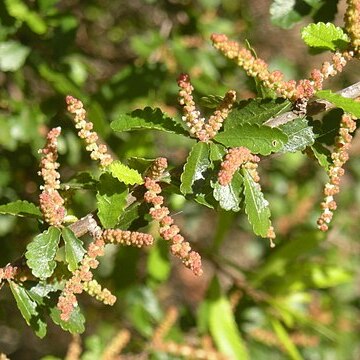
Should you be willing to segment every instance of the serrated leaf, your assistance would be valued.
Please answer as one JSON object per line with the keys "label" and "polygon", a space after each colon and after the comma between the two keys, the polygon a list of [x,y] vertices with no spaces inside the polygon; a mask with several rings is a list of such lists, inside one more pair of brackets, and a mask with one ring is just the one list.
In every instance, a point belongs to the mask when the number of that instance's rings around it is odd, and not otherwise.
{"label": "serrated leaf", "polygon": [[233,108],[224,123],[224,129],[227,130],[231,128],[235,128],[244,124],[245,123],[252,124],[256,124],[260,125],[271,118],[277,116],[291,107],[291,102],[287,100],[279,99],[274,100],[264,99],[252,99],[245,102],[240,103],[238,107]]}
{"label": "serrated leaf", "polygon": [[69,271],[74,272],[78,267],[78,265],[82,259],[86,251],[83,247],[82,241],[76,237],[72,230],[66,227],[62,228],[62,237],[64,241],[65,245],[65,259],[68,265]]}
{"label": "serrated leaf", "polygon": [[10,288],[13,295],[15,299],[17,305],[23,317],[28,325],[32,327],[38,337],[43,338],[46,334],[47,328],[47,324],[43,321],[39,315],[36,302],[32,300],[25,288],[19,285],[12,281],[9,281]]}
{"label": "serrated leaf", "polygon": [[25,256],[27,260],[27,264],[32,271],[33,275],[41,279],[45,279],[51,276],[56,266],[56,263],[54,259],[57,251],[61,233],[59,229],[55,227],[51,226],[48,230],[38,235],[28,244],[27,249]]}
{"label": "serrated leaf", "polygon": [[312,150],[315,157],[320,165],[321,166],[328,172],[330,165],[332,164],[331,153],[328,149],[321,144],[322,143],[315,142],[311,147]]}
{"label": "serrated leaf", "polygon": [[131,114],[124,114],[120,115],[118,119],[114,120],[111,124],[111,128],[115,131],[119,132],[132,130],[151,129],[159,130],[183,135],[185,136],[189,136],[187,131],[179,124],[165,114],[158,108],[153,109],[147,106],[146,108],[133,111]]}
{"label": "serrated leaf", "polygon": [[82,314],[79,306],[76,306],[73,310],[69,319],[69,320],[65,321],[61,320],[60,315],[60,310],[55,306],[51,307],[50,310],[50,316],[54,323],[60,326],[63,330],[68,331],[72,334],[80,334],[84,332],[85,330],[85,318],[83,314]]}
{"label": "serrated leaf", "polygon": [[208,168],[210,164],[209,155],[209,147],[207,143],[202,142],[198,142],[193,146],[187,159],[184,168],[183,172],[181,176],[181,181],[180,190],[184,195],[188,194],[193,193],[192,187],[195,182],[199,180],[204,179],[204,173]]}
{"label": "serrated leaf", "polygon": [[262,237],[266,237],[269,228],[271,224],[270,221],[270,213],[269,204],[267,200],[266,201],[262,192],[260,185],[256,182],[254,180],[246,169],[243,169],[243,174],[245,202],[245,211],[248,216],[249,221],[253,228],[254,233]]}
{"label": "serrated leaf", "polygon": [[288,140],[287,136],[278,128],[272,128],[265,126],[260,126],[256,124],[243,124],[235,128],[231,128],[220,133],[215,136],[214,140],[228,147],[236,147],[243,146],[248,148],[252,153],[266,155],[270,154],[272,152],[276,152],[280,150]]}
{"label": "serrated leaf", "polygon": [[6,214],[18,216],[22,217],[25,216],[30,216],[38,218],[42,218],[42,214],[39,208],[34,204],[27,201],[19,200],[12,202],[2,205],[0,205],[0,214]]}
{"label": "serrated leaf", "polygon": [[226,148],[220,144],[218,144],[211,142],[210,145],[210,159],[212,162],[217,161],[222,161],[223,158],[226,154]]}
{"label": "serrated leaf", "polygon": [[128,193],[128,189],[124,183],[120,182],[109,174],[105,173],[101,175],[97,190],[96,198],[97,200],[98,216],[104,228],[113,228],[118,222],[120,216],[123,212],[126,205],[126,200]]}
{"label": "serrated leaf", "polygon": [[[213,294],[218,296],[210,298],[207,306],[208,314],[209,330],[218,349],[223,353],[229,356],[229,358],[236,360],[247,360],[249,357],[245,344],[237,327],[236,321],[229,300],[221,294]],[[213,290],[220,293],[220,290],[215,290]]]}
{"label": "serrated leaf", "polygon": [[331,23],[324,23],[320,22],[315,24],[311,24],[305,27],[301,30],[301,34],[302,38],[306,44],[310,47],[321,49],[326,49],[334,51],[338,49],[343,50],[348,46],[350,40],[347,34],[340,28]]}
{"label": "serrated leaf", "polygon": [[241,194],[243,190],[243,177],[239,173],[235,173],[232,180],[230,184],[223,186],[216,182],[212,185],[214,189],[213,193],[214,197],[219,203],[220,207],[227,211],[240,211],[240,206],[242,199]]}
{"label": "serrated leaf", "polygon": [[315,135],[313,131],[311,126],[308,125],[308,121],[305,119],[301,119],[299,118],[287,123],[282,125],[279,127],[288,137],[288,141],[284,145],[280,152],[293,152],[300,151],[304,150],[307,146],[309,146],[313,144],[315,140]]}
{"label": "serrated leaf", "polygon": [[120,161],[116,160],[111,163],[107,168],[107,169],[111,174],[114,178],[116,178],[127,185],[143,184],[143,179],[141,175],[137,170],[129,168],[129,167],[121,163]]}
{"label": "serrated leaf", "polygon": [[357,118],[360,118],[360,103],[352,99],[348,98],[346,98],[338,94],[334,93],[330,90],[320,90],[322,91],[317,91],[315,95],[321,99],[324,99],[334,104],[335,106],[340,108],[346,112],[347,112],[353,115]]}

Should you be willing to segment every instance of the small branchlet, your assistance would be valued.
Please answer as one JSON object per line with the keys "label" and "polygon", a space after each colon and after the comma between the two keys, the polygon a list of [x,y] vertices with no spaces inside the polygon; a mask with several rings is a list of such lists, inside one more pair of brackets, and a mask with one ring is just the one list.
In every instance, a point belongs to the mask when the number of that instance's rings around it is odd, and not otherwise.
{"label": "small branchlet", "polygon": [[190,78],[188,74],[181,74],[178,78],[178,86],[180,87],[179,96],[180,105],[182,105],[184,110],[184,115],[182,118],[188,127],[190,133],[201,141],[206,142],[213,138],[221,128],[223,122],[227,117],[236,100],[236,92],[233,90],[228,91],[225,95],[223,101],[218,106],[207,122],[201,115],[200,111],[196,110],[195,103],[192,95],[193,87],[190,82]]}
{"label": "small branchlet", "polygon": [[334,150],[331,155],[332,161],[328,171],[329,181],[325,186],[324,191],[325,198],[321,205],[323,211],[317,222],[318,228],[322,231],[328,231],[328,226],[332,219],[334,210],[336,210],[337,206],[333,196],[340,192],[340,181],[345,172],[343,167],[349,158],[348,152],[351,145],[352,135],[349,134],[356,130],[356,124],[355,120],[356,118],[349,114],[344,113],[342,117],[338,136],[335,139]]}
{"label": "small branchlet", "polygon": [[79,129],[78,134],[80,138],[84,139],[87,145],[86,150],[90,152],[91,159],[95,160],[99,160],[101,167],[105,167],[109,165],[113,160],[112,156],[108,152],[106,144],[99,144],[97,132],[93,131],[93,123],[87,120],[86,119],[86,112],[81,101],[71,96],[66,97],[67,108],[69,112],[75,115],[74,120],[76,129]]}
{"label": "small branchlet", "polygon": [[[170,250],[173,255],[181,259],[184,265],[190,269],[196,275],[202,275],[203,269],[202,271],[201,257],[198,253],[192,250],[189,242],[185,241],[184,237],[180,234],[180,230],[178,226],[174,224],[173,218],[169,215],[170,211],[167,207],[163,206],[164,198],[159,195],[162,191],[162,190],[156,179],[146,176],[144,180],[146,190],[144,197],[145,202],[152,204],[149,212],[152,218],[160,223],[159,233],[162,238],[171,242]],[[162,160],[163,169],[158,168],[157,176],[161,176],[167,166],[167,161]]]}
{"label": "small branchlet", "polygon": [[57,139],[61,132],[61,127],[51,129],[47,136],[47,142],[44,148],[39,150],[39,153],[42,154],[42,158],[40,162],[40,166],[41,170],[37,173],[44,179],[44,184],[40,188],[42,191],[39,197],[40,207],[45,221],[49,224],[55,226],[61,226],[62,223],[66,214],[66,210],[64,207],[64,200],[61,196],[58,191],[60,187],[60,175],[58,171],[59,163],[56,161],[58,157],[57,147],[58,147]]}

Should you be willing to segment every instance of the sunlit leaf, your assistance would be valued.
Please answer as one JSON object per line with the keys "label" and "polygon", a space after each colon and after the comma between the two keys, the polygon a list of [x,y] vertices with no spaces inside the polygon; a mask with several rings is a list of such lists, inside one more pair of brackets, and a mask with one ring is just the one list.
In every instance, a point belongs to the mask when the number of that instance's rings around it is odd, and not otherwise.
{"label": "sunlit leaf", "polygon": [[38,218],[42,218],[42,214],[39,208],[34,204],[27,201],[19,200],[13,202],[2,205],[0,205],[0,214],[6,214],[19,216],[21,217],[26,216],[30,216]]}
{"label": "sunlit leaf", "polygon": [[38,235],[28,244],[27,249],[25,256],[27,260],[27,265],[31,268],[33,275],[41,279],[45,279],[51,276],[56,266],[56,262],[54,259],[57,251],[61,233],[59,229],[55,227],[51,226],[48,230]]}
{"label": "sunlit leaf", "polygon": [[81,261],[86,251],[85,250],[82,241],[75,236],[71,229],[64,227],[62,230],[62,237],[64,241],[65,245],[65,259],[68,265],[68,269],[72,272],[76,270],[80,261]]}
{"label": "sunlit leaf", "polygon": [[347,34],[340,28],[331,23],[324,23],[320,22],[315,24],[311,24],[307,26],[302,29],[301,34],[302,38],[306,44],[310,47],[332,50],[333,51],[339,49],[345,50],[348,45],[350,40]]}
{"label": "sunlit leaf", "polygon": [[192,186],[195,182],[199,180],[204,179],[204,173],[208,168],[210,164],[209,155],[209,149],[208,144],[201,142],[197,142],[193,147],[186,161],[183,172],[181,176],[181,183],[180,188],[181,192],[185,195],[193,192]]}

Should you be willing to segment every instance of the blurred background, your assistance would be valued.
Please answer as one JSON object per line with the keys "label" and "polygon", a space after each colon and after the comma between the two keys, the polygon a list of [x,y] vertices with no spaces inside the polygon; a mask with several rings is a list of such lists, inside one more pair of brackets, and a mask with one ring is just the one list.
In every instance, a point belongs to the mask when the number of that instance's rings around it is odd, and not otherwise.
{"label": "blurred background", "polygon": [[[301,40],[299,29],[313,21],[332,21],[341,27],[346,1],[327,0],[288,1],[178,0],[159,1],[147,0],[117,1],[105,0],[1,0],[0,5],[0,204],[21,199],[37,203],[41,180],[37,174],[39,158],[38,149],[42,147],[48,128],[62,126],[59,153],[61,180],[66,183],[78,172],[95,169],[78,138],[63,99],[69,94],[81,99],[95,128],[119,159],[125,161],[131,157],[147,157],[166,156],[174,168],[184,163],[191,145],[186,139],[153,131],[112,133],[108,124],[122,113],[147,106],[159,107],[171,116],[180,117],[181,111],[177,101],[177,75],[182,72],[190,73],[197,100],[206,95],[223,95],[228,89],[236,89],[241,100],[256,96],[255,86],[242,71],[212,48],[210,38],[211,33],[222,33],[249,46],[274,69],[281,69],[288,79],[301,79],[330,56],[326,53],[311,55]],[[196,278],[177,261],[168,256],[167,246],[160,241],[150,250],[108,248],[95,277],[119,297],[114,307],[108,307],[85,295],[79,299],[87,319],[86,333],[82,335],[84,343],[84,359],[98,359],[102,350],[117,331],[125,327],[132,332],[132,339],[125,352],[142,353],[169,306],[176,306],[181,316],[168,336],[181,343],[192,344],[208,333],[206,305],[218,279],[224,297],[233,307],[239,335],[246,346],[250,359],[360,359],[359,323],[360,289],[359,283],[360,231],[360,141],[355,137],[331,229],[325,236],[316,229],[323,187],[327,180],[326,173],[303,153],[275,155],[262,159],[259,167],[263,192],[270,203],[274,226],[277,231],[277,247],[271,250],[267,242],[254,236],[245,214],[210,210],[175,194],[168,194],[167,202],[185,235],[204,258],[204,277]],[[71,336],[52,324],[45,339],[39,340],[25,324],[8,288],[0,290],[0,350],[13,359],[47,359],[64,358]],[[22,255],[28,242],[38,231],[36,220],[0,215],[0,268]],[[96,209],[95,193],[85,190],[72,192],[68,205],[69,212],[80,217]],[[359,63],[353,62],[341,75],[326,85],[333,90],[338,90],[359,80]],[[176,359],[180,357],[153,351],[150,359]],[[294,6],[282,16],[275,16],[277,6],[285,6],[285,2]],[[329,121],[339,121],[339,110],[325,115]]]}

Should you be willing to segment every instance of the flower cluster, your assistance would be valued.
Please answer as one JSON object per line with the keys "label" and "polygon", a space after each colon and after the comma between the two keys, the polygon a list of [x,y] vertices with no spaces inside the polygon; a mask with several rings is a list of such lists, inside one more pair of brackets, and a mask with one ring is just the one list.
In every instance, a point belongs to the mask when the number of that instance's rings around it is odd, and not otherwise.
{"label": "flower cluster", "polygon": [[66,352],[65,360],[79,360],[81,356],[82,351],[81,342],[81,338],[79,334],[74,334],[72,338],[72,340],[68,347],[67,354]]}
{"label": "flower cluster", "polygon": [[190,82],[190,78],[188,74],[181,74],[178,78],[178,85],[180,88],[179,94],[180,102],[184,109],[184,115],[182,118],[186,123],[189,128],[189,132],[201,141],[205,142],[213,138],[217,134],[221,127],[223,122],[227,117],[236,100],[236,92],[233,90],[228,91],[225,95],[223,101],[219,104],[214,113],[207,121],[203,118],[198,110],[196,110],[195,103],[192,95],[193,87]]}
{"label": "flower cluster", "polygon": [[354,50],[358,53],[360,49],[360,0],[347,0],[347,8],[344,17],[345,27],[350,37]]}
{"label": "flower cluster", "polygon": [[152,236],[149,234],[139,232],[131,231],[126,231],[118,229],[107,229],[103,231],[102,236],[103,240],[107,243],[115,243],[123,245],[140,247],[145,246],[151,246],[154,240]]}
{"label": "flower cluster", "polygon": [[86,150],[90,152],[91,159],[100,161],[100,166],[105,167],[109,165],[113,160],[112,156],[108,152],[106,145],[98,143],[98,137],[97,133],[93,129],[93,123],[86,120],[86,112],[81,101],[71,96],[66,97],[67,108],[69,112],[75,115],[74,119],[75,127],[79,130],[78,134],[80,138],[84,139],[87,145]]}
{"label": "flower cluster", "polygon": [[[84,283],[87,283],[91,281],[93,277],[91,270],[97,268],[99,263],[96,258],[104,254],[105,243],[101,236],[96,238],[89,245],[87,253],[82,260],[78,269],[74,272],[72,276],[66,283],[61,295],[59,297],[57,306],[61,313],[61,318],[64,322],[69,320],[74,309],[78,304],[77,299],[75,294],[81,294],[84,289]],[[112,300],[112,303],[108,302],[111,306],[116,301],[116,297],[110,298],[110,297],[106,300]]]}
{"label": "flower cluster", "polygon": [[200,348],[190,345],[186,345],[177,343],[173,341],[165,341],[164,339],[166,335],[171,328],[174,324],[178,317],[178,313],[175,307],[171,307],[167,312],[163,320],[155,330],[152,341],[152,346],[154,350],[163,352],[174,355],[183,357],[188,359],[211,360],[229,360],[229,357],[225,355],[218,352],[211,347],[207,348]]}
{"label": "flower cluster", "polygon": [[146,172],[146,176],[152,178],[150,179],[158,180],[160,179],[164,172],[164,171],[167,167],[167,159],[162,157],[158,157],[160,158],[155,159],[152,163],[148,170]]}
{"label": "flower cluster", "polygon": [[4,279],[5,280],[11,280],[15,278],[15,277],[18,273],[18,268],[9,264],[4,267],[5,268],[0,268],[0,287]]}
{"label": "flower cluster", "polygon": [[259,181],[259,177],[257,173],[257,164],[260,160],[258,156],[252,154],[248,148],[244,147],[237,147],[235,148],[230,148],[228,152],[225,157],[225,160],[221,164],[221,170],[219,171],[218,178],[220,185],[224,186],[228,185],[231,181],[236,171],[242,166],[246,167],[249,171],[251,175],[257,183]]}
{"label": "flower cluster", "polygon": [[105,245],[109,243],[115,243],[125,245],[131,245],[139,247],[146,245],[152,245],[154,239],[151,235],[138,232],[125,231],[118,229],[109,229],[102,231],[96,224],[95,220],[93,220],[95,225],[90,233],[94,237],[94,241],[89,244],[87,252],[82,260],[78,269],[73,273],[72,277],[68,280],[60,297],[57,305],[61,312],[61,318],[66,321],[69,319],[73,310],[77,305],[77,300],[75,294],[80,294],[85,290],[90,295],[108,305],[113,305],[117,298],[106,288],[103,289],[93,278],[92,270],[97,268],[99,264],[97,257],[104,255]]}
{"label": "flower cluster", "polygon": [[120,330],[105,348],[102,354],[101,359],[105,360],[120,359],[119,355],[130,340],[130,332],[127,330]]}
{"label": "flower cluster", "polygon": [[325,198],[321,205],[323,211],[317,222],[318,228],[322,231],[328,231],[328,226],[333,216],[333,211],[336,210],[337,205],[333,197],[341,190],[339,186],[341,178],[345,172],[343,168],[349,157],[348,152],[351,144],[352,136],[349,134],[356,130],[356,126],[355,117],[349,114],[344,113],[341,120],[339,133],[335,140],[335,149],[331,155],[332,161],[328,171],[329,181],[325,186],[324,191]]}
{"label": "flower cluster", "polygon": [[295,101],[301,99],[308,99],[314,95],[315,91],[320,90],[323,85],[323,81],[330,76],[334,76],[343,69],[349,59],[353,56],[353,52],[336,53],[333,55],[331,63],[326,61],[322,66],[321,70],[313,70],[309,79],[303,79],[296,82],[295,80],[283,81],[283,74],[277,70],[270,72],[268,68],[268,64],[262,59],[254,57],[250,50],[241,47],[237,42],[229,40],[226,35],[220,34],[212,34],[211,39],[215,48],[222,52],[227,57],[235,61],[238,65],[244,69],[249,76],[258,78],[266,87],[275,91],[280,96]]}
{"label": "flower cluster", "polygon": [[[171,242],[170,252],[174,255],[181,259],[184,265],[190,269],[196,275],[201,275],[203,271],[202,272],[201,258],[199,254],[191,249],[189,242],[185,241],[184,237],[180,234],[180,230],[178,226],[174,224],[174,220],[169,214],[169,210],[167,207],[163,206],[164,198],[159,195],[162,191],[160,186],[155,179],[147,176],[144,180],[147,191],[145,192],[144,197],[145,202],[152,204],[152,206],[149,211],[152,218],[160,223],[159,233],[162,238]],[[164,168],[159,170],[160,177],[167,165],[167,162],[163,160],[162,161]]]}
{"label": "flower cluster", "polygon": [[42,192],[39,197],[40,207],[44,217],[45,221],[51,225],[57,226],[61,226],[62,223],[66,214],[66,211],[64,207],[64,201],[58,191],[60,187],[60,175],[57,170],[60,164],[56,161],[58,157],[57,148],[58,146],[57,139],[61,132],[61,127],[51,129],[47,136],[47,142],[44,148],[39,150],[39,153],[42,154],[42,158],[40,162],[40,166],[41,170],[37,173],[44,179],[44,184],[40,188]]}
{"label": "flower cluster", "polygon": [[90,296],[94,297],[96,300],[100,301],[106,305],[112,305],[116,302],[116,297],[107,289],[106,288],[102,288],[100,284],[94,279],[91,280],[83,283],[83,290],[87,292]]}

